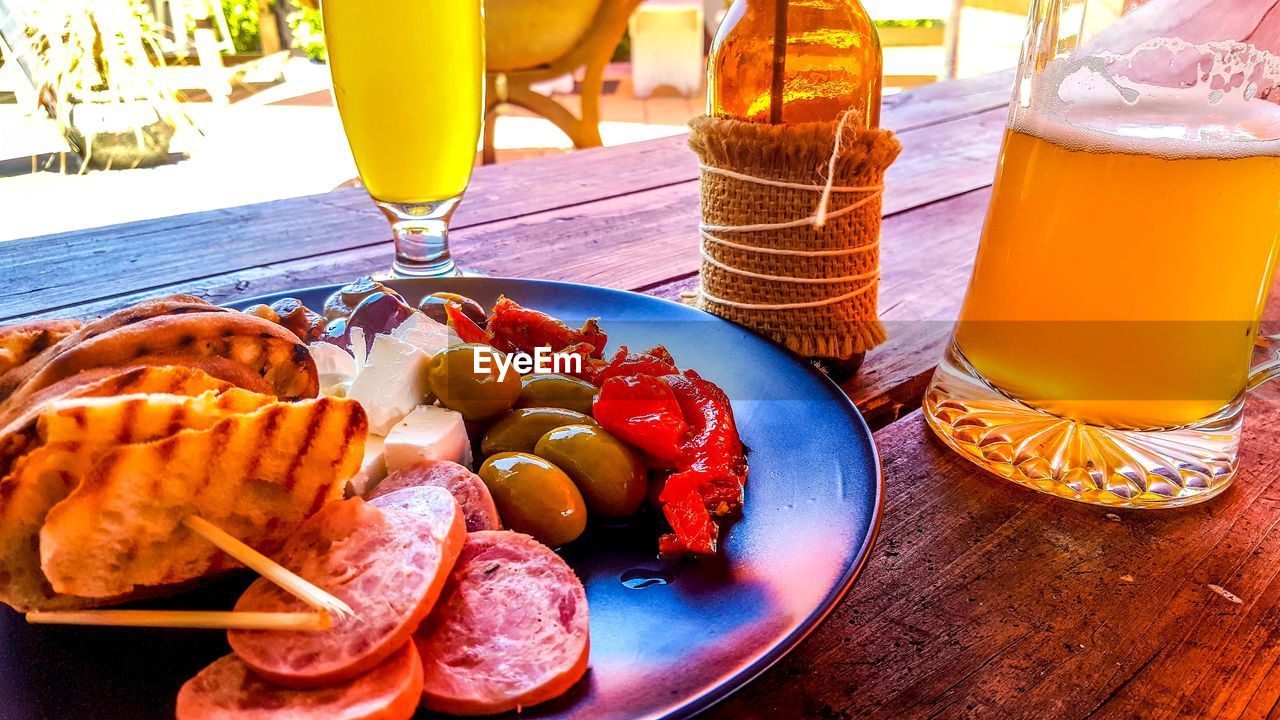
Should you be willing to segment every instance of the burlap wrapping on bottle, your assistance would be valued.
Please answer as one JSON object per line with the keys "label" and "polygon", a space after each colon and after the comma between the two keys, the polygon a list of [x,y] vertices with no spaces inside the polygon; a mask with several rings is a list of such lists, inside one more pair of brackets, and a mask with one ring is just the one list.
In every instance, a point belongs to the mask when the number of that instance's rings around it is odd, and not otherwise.
{"label": "burlap wrapping on bottle", "polygon": [[[875,347],[887,338],[877,314],[878,277],[836,282],[806,283],[761,279],[727,271],[704,259],[700,271],[701,290],[693,305],[773,338],[801,356],[845,359]],[[841,278],[872,274],[879,268],[880,199],[878,195],[855,210],[827,219],[823,228],[810,224],[782,229],[711,233],[735,244],[757,248],[810,251],[840,251],[866,248],[861,252],[815,256],[797,256],[738,249],[704,239],[702,248],[713,260],[738,270],[760,275],[806,278]],[[692,119],[690,145],[704,165],[765,179],[818,186],[826,185],[838,122],[773,125],[702,116]],[[703,226],[744,226],[802,220],[815,214],[822,194],[814,190],[770,186],[703,170],[700,183]],[[864,187],[881,185],[886,170],[902,149],[891,131],[845,127],[839,156],[834,164],[834,187]],[[832,192],[828,206],[828,216],[874,192]],[[858,291],[866,288],[847,300],[807,307],[772,309],[734,307],[712,299],[750,305],[782,305],[818,303]]]}

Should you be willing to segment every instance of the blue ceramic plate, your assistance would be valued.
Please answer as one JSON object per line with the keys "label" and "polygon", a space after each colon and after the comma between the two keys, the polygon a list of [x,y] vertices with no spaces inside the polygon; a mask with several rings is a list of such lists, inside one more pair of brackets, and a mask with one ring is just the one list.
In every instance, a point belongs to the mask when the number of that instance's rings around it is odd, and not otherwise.
{"label": "blue ceramic plate", "polygon": [[[392,282],[411,302],[441,289],[467,295],[490,307],[500,294],[573,323],[597,316],[610,337],[610,350],[622,343],[641,348],[665,343],[682,368],[692,368],[721,386],[731,398],[750,464],[744,515],[726,532],[721,557],[671,562],[656,557],[657,524],[651,516],[617,527],[594,526],[563,553],[586,585],[591,617],[590,672],[570,693],[556,701],[524,712],[522,717],[605,718],[689,717],[721,700],[768,668],[815,628],[847,591],[867,558],[879,520],[883,484],[870,432],[855,407],[835,385],[773,344],[728,322],[674,303],[627,292],[551,282],[490,278]],[[217,632],[30,627],[11,611],[0,613],[0,718],[171,718],[176,691],[187,678],[228,649]],[[237,577],[162,605],[216,609],[229,607],[246,580]],[[334,286],[290,293],[317,309]],[[237,308],[278,299],[281,295],[233,303]]]}

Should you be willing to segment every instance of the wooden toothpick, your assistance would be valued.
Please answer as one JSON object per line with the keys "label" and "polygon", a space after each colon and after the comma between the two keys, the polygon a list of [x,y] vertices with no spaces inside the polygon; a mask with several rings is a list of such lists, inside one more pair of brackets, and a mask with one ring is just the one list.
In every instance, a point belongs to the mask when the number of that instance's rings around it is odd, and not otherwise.
{"label": "wooden toothpick", "polygon": [[201,517],[191,515],[182,520],[185,526],[270,581],[317,610],[327,612],[339,617],[354,617],[355,613],[345,602],[297,575]]}
{"label": "wooden toothpick", "polygon": [[33,624],[85,625],[100,626],[211,629],[318,631],[330,630],[333,625],[332,617],[326,612],[306,613],[290,613],[218,611],[115,610],[91,610],[87,611],[34,611],[26,614],[27,622]]}

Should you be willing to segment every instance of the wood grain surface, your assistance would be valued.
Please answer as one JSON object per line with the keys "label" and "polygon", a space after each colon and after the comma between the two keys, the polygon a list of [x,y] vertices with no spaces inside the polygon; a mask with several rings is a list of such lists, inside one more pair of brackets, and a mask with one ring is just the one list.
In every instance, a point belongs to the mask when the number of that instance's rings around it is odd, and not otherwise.
{"label": "wood grain surface", "polygon": [[999,718],[1003,720],[1062,718],[1263,718],[1280,716],[1280,455],[1276,450],[1280,411],[1280,394],[1272,392],[1249,399],[1241,470],[1232,487],[1211,502],[1178,510],[1142,511],[1112,510],[1062,501],[982,473],[934,437],[919,411],[875,433],[888,484],[884,517],[873,558],[846,600],[798,650],[708,715],[713,718]]}

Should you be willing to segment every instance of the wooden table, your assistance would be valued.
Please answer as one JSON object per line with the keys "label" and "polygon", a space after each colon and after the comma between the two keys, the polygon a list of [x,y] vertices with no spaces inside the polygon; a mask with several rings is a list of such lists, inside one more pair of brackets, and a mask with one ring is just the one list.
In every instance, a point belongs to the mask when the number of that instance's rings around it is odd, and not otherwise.
{"label": "wooden table", "polygon": [[[989,192],[1012,77],[1006,74],[924,87],[885,99],[884,124],[898,132],[905,150],[890,172],[886,193],[880,306],[892,339],[869,355],[862,373],[845,387],[874,426],[887,480],[887,507],[873,559],[851,593],[818,631],[776,667],[709,714],[714,717],[994,717],[1011,718],[1280,717],[1280,453],[1275,449],[1280,400],[1264,394],[1250,400],[1242,470],[1233,488],[1212,502],[1180,511],[1113,512],[1041,496],[979,472],[931,437],[917,407],[964,290]],[[352,190],[0,244],[0,319],[98,313],[158,293],[193,292],[215,301],[338,281],[385,269],[390,259],[387,228],[362,191]],[[673,298],[696,283],[697,165],[680,137],[479,169],[458,215],[454,239],[458,262],[479,272],[592,283]],[[1212,591],[1211,584],[1227,589],[1237,601]]]}

